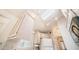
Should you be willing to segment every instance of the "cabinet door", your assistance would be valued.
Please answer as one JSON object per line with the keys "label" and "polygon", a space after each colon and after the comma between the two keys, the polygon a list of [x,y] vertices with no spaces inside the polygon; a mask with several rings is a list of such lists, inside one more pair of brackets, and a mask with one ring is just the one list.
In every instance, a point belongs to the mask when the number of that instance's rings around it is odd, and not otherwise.
{"label": "cabinet door", "polygon": [[[0,20],[0,42],[5,42],[6,41],[9,34],[9,33],[13,27],[16,22],[16,19],[14,15],[13,18],[5,17],[2,17],[1,15]],[[11,15],[9,16],[11,17]]]}

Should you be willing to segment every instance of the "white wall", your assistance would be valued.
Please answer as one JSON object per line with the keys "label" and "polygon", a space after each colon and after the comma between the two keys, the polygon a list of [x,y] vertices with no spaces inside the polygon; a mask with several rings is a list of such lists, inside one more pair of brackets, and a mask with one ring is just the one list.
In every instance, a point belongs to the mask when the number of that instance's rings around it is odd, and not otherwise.
{"label": "white wall", "polygon": [[33,31],[33,20],[30,16],[26,15],[26,17],[25,17],[21,26],[18,32],[17,37],[19,39],[26,40],[28,43],[28,48],[31,49],[33,48],[33,33],[32,35]]}

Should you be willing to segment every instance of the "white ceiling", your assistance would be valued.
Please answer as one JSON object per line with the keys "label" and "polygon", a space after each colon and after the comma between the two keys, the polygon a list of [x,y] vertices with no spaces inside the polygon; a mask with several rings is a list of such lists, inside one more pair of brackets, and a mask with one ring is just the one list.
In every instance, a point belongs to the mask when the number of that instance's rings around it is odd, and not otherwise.
{"label": "white ceiling", "polygon": [[[55,22],[55,20],[58,20],[60,16],[61,18],[62,14],[60,10],[58,9],[21,9],[15,10],[17,9],[13,10],[0,10],[0,14],[3,13],[6,15],[7,15],[7,13],[7,12],[13,14],[14,15],[19,15],[25,13],[30,15],[28,16],[31,16],[33,18],[34,22],[34,29],[42,32],[46,32],[50,31],[52,26]],[[7,11],[6,13],[3,11]]]}
{"label": "white ceiling", "polygon": [[42,32],[47,32],[51,30],[51,28],[55,22],[55,21],[59,19],[59,17],[63,16],[62,15],[61,11],[58,9],[35,9],[37,10],[33,9],[35,10],[28,10],[31,16],[32,16],[37,20],[34,20],[34,25],[35,23],[34,29],[39,31]]}

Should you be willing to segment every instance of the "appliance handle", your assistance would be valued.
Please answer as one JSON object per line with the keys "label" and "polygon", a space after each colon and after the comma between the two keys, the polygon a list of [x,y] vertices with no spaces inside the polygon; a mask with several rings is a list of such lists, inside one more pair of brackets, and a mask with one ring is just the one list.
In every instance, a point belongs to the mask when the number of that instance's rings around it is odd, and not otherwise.
{"label": "appliance handle", "polygon": [[78,36],[74,31],[74,28],[78,30],[79,32],[79,28],[78,28],[74,25],[72,25],[72,30],[75,35],[79,38],[79,34]]}

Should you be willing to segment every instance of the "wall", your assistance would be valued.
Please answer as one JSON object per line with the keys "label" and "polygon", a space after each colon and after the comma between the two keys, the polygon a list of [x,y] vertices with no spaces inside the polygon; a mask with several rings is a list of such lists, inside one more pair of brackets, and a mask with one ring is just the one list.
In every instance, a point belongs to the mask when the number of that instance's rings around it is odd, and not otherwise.
{"label": "wall", "polygon": [[[28,17],[27,13],[22,23],[22,25],[21,25],[17,35],[17,39],[20,40],[28,41],[27,42],[26,49],[33,49],[33,20],[29,15]],[[17,48],[18,49],[21,47]]]}

